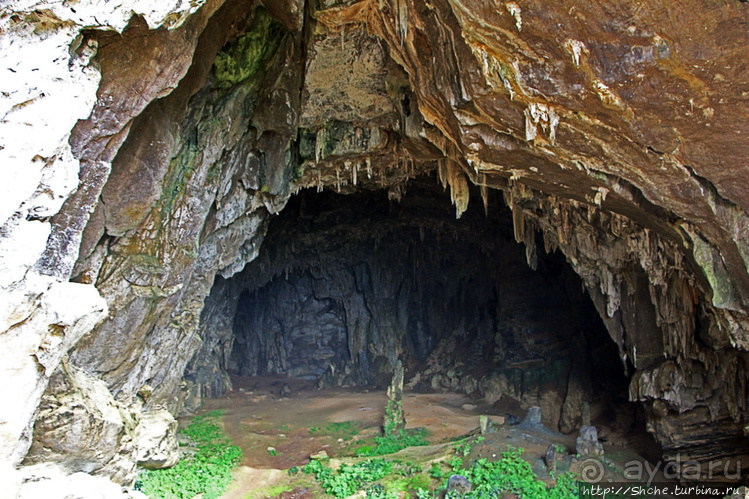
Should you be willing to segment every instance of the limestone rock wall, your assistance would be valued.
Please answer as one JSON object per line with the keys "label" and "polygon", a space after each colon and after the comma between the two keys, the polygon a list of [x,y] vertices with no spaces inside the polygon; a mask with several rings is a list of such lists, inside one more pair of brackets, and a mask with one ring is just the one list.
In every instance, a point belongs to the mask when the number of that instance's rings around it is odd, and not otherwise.
{"label": "limestone rock wall", "polygon": [[153,28],[165,24],[177,26],[198,8],[199,4],[170,3],[156,9],[142,1],[108,3],[84,2],[73,8],[63,2],[28,2],[0,5],[0,66],[3,72],[3,87],[0,96],[0,160],[4,166],[0,213],[0,292],[1,296],[0,329],[4,345],[3,376],[6,381],[2,422],[0,459],[18,465],[30,443],[30,425],[47,382],[65,353],[106,314],[106,306],[93,286],[65,284],[70,276],[69,269],[77,256],[77,244],[73,245],[67,258],[60,255],[59,266],[69,271],[49,272],[39,261],[61,234],[80,241],[80,232],[88,219],[88,212],[79,215],[76,227],[58,227],[51,219],[77,190],[80,162],[73,152],[69,140],[76,121],[88,118],[97,100],[97,90],[102,78],[96,58],[98,43],[84,36],[87,27],[122,31],[134,13],[142,13]]}
{"label": "limestone rock wall", "polygon": [[0,335],[5,404],[0,415],[0,460],[17,465],[29,449],[31,428],[47,383],[68,350],[72,365],[103,381],[117,402],[134,407],[144,385],[154,389],[142,408],[179,410],[182,373],[197,351],[205,360],[193,364],[219,366],[229,340],[205,343],[216,306],[202,310],[217,273],[228,279],[257,255],[269,214],[277,213],[296,189],[387,189],[391,200],[401,198],[408,178],[437,169],[460,217],[470,202],[469,182],[479,186],[484,200],[492,188],[504,191],[515,218],[515,238],[525,244],[528,264],[537,265],[535,231],[542,232],[546,246],[560,248],[580,275],[633,377],[630,396],[650,409],[651,429],[672,456],[681,451],[704,460],[719,455],[746,455],[746,352],[749,341],[749,194],[746,182],[749,133],[746,26],[749,10],[743,2],[572,2],[455,0],[267,1],[265,6],[236,0],[78,2],[28,1],[0,4],[0,160],[5,167],[0,204]]}

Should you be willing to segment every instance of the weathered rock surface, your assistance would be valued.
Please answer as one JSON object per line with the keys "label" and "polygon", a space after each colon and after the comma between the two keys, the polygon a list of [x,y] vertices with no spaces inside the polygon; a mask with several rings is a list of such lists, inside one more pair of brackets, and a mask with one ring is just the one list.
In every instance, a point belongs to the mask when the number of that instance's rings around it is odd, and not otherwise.
{"label": "weathered rock surface", "polygon": [[178,445],[176,432],[178,423],[168,411],[163,409],[146,412],[142,414],[134,433],[134,440],[136,449],[135,458],[139,466],[148,469],[157,469],[168,468],[175,465],[179,461]]}
{"label": "weathered rock surface", "polygon": [[69,473],[82,472],[104,475],[119,483],[129,484],[134,479],[136,460],[133,438],[140,414],[136,409],[130,409],[115,401],[105,383],[64,361],[51,380],[40,405],[34,428],[35,439],[24,461],[25,465],[53,462]]}
{"label": "weathered rock surface", "polygon": [[[589,300],[581,291],[581,283],[559,256],[539,256],[537,273],[527,267],[524,250],[514,242],[508,209],[500,209],[496,197],[490,205],[499,212],[488,217],[476,206],[456,221],[449,200],[432,178],[414,181],[397,205],[391,205],[384,193],[338,196],[331,194],[300,193],[270,225],[258,258],[230,280],[217,280],[204,310],[205,342],[216,354],[201,356],[188,366],[187,379],[200,380],[206,393],[223,384],[227,369],[245,375],[285,374],[298,377],[321,378],[331,366],[339,383],[376,384],[386,387],[399,356],[412,368],[419,366],[421,382],[409,381],[409,387],[478,391],[492,404],[504,395],[533,405],[549,397],[548,393],[565,393],[571,355],[596,366],[617,365],[616,348],[599,363],[585,349],[597,349],[605,334]],[[547,411],[550,426],[556,427],[561,401]],[[597,377],[608,378],[605,367]]]}
{"label": "weathered rock surface", "polygon": [[22,316],[13,318],[14,323],[1,337],[4,345],[0,350],[0,374],[4,377],[3,392],[7,400],[0,408],[0,459],[16,465],[20,463],[31,445],[31,430],[34,424],[33,420],[49,380],[71,347],[98,322],[106,316],[107,305],[93,286],[73,283],[50,283],[44,280],[48,288],[39,297],[33,296],[35,308],[29,307]]}
{"label": "weathered rock surface", "polygon": [[576,452],[583,458],[591,457],[596,458],[602,458],[604,454],[604,450],[602,445],[598,440],[598,436],[596,428],[593,426],[582,426],[579,431],[579,435],[576,439]]}
{"label": "weathered rock surface", "polygon": [[[670,458],[741,458],[747,465],[747,350],[749,346],[749,192],[746,181],[749,152],[749,81],[746,76],[748,8],[743,2],[577,2],[446,0],[322,1],[306,11],[301,1],[265,2],[269,13],[251,1],[200,1],[27,2],[0,5],[0,162],[5,166],[0,201],[0,364],[4,383],[0,424],[0,461],[20,462],[29,446],[29,432],[47,382],[70,347],[74,372],[101,379],[118,403],[131,406],[144,384],[154,387],[145,409],[180,410],[182,385],[193,403],[229,388],[223,375],[234,341],[225,317],[241,300],[220,284],[257,257],[270,214],[278,213],[297,189],[308,187],[350,193],[363,189],[387,189],[391,200],[402,198],[408,178],[437,170],[460,216],[472,202],[469,184],[478,185],[485,203],[498,188],[512,211],[514,240],[524,243],[527,263],[534,269],[544,262],[536,246],[560,250],[584,283],[631,379],[630,398],[647,408],[650,428]],[[577,373],[563,390],[540,383],[532,398],[562,409],[553,419],[575,427],[588,373]],[[332,352],[343,348],[350,361],[368,356],[369,344],[360,333],[326,337]],[[491,397],[517,389],[512,372],[498,372],[476,386]],[[465,378],[446,372],[428,373],[436,388],[458,389]],[[44,397],[66,397],[60,386],[90,402],[70,383],[55,383]],[[128,445],[107,443],[93,453],[121,455]],[[215,280],[217,296],[231,297],[225,307],[205,301]],[[392,343],[374,350],[392,362],[401,348]],[[397,338],[409,331],[408,319],[391,321]],[[310,304],[309,312],[333,318],[341,314]],[[508,345],[496,340],[490,350],[498,356]],[[34,434],[39,444],[53,425]],[[566,391],[569,400],[551,400]],[[418,332],[416,345],[429,335]]]}
{"label": "weathered rock surface", "polygon": [[69,473],[53,464],[46,463],[23,468],[21,473],[23,481],[17,496],[10,495],[19,499],[55,498],[88,499],[145,499],[145,495],[136,491],[126,491],[120,486],[101,476],[93,476],[84,472]]}

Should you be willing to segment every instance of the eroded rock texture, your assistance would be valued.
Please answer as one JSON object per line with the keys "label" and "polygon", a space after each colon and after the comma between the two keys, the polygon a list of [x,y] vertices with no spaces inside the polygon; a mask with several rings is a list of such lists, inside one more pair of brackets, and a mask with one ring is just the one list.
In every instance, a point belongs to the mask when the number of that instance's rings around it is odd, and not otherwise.
{"label": "eroded rock texture", "polygon": [[[0,417],[0,459],[18,465],[30,446],[30,429],[38,412],[37,455],[57,451],[43,442],[57,426],[43,416],[71,383],[54,382],[40,404],[49,379],[70,350],[70,368],[104,384],[115,402],[131,411],[179,411],[184,401],[221,393],[228,387],[224,370],[231,364],[235,336],[231,318],[245,288],[230,278],[258,256],[270,215],[280,212],[296,190],[386,190],[389,200],[399,201],[415,176],[436,171],[460,216],[472,204],[501,195],[512,211],[512,233],[532,269],[540,265],[539,245],[560,251],[583,281],[630,377],[629,398],[647,408],[650,428],[670,459],[737,457],[748,467],[746,384],[749,340],[749,194],[745,181],[749,148],[749,45],[746,38],[749,9],[739,1],[574,2],[449,0],[271,1],[137,2],[19,2],[0,5],[0,66],[4,80],[0,102],[0,157],[6,166],[0,204],[0,335],[5,402]],[[346,317],[311,302],[309,312],[329,317],[329,349],[353,363],[370,347],[349,329],[387,322],[395,338],[409,335],[409,317]],[[135,454],[123,451],[128,423],[107,441],[124,443],[116,450],[93,449],[85,467],[127,483],[129,475],[105,471],[114,454],[135,463]],[[288,280],[313,293],[319,275],[290,270]],[[331,266],[328,282],[342,282],[339,292],[356,284]],[[383,344],[374,349],[392,364],[399,348]],[[324,244],[343,244],[350,235],[332,229]],[[269,354],[254,352],[245,358],[268,370]],[[382,276],[375,280],[371,261],[369,279],[381,293],[391,289]],[[448,255],[434,254],[423,262],[433,264]],[[457,236],[455,246],[475,244]]]}
{"label": "eroded rock texture", "polygon": [[260,255],[230,280],[220,279],[207,300],[202,325],[205,345],[186,370],[186,382],[199,384],[201,392],[188,392],[188,406],[195,407],[194,396],[222,396],[231,386],[226,371],[247,376],[280,374],[318,380],[320,385],[387,386],[398,358],[407,363],[410,389],[454,390],[482,396],[491,404],[503,398],[530,406],[542,404],[547,425],[577,430],[581,420],[582,403],[626,401],[626,380],[616,347],[609,337],[579,279],[559,255],[538,254],[535,271],[528,267],[524,249],[514,241],[511,214],[498,195],[490,204],[490,217],[477,205],[456,220],[448,197],[433,177],[414,180],[399,203],[391,202],[382,191],[345,196],[304,192],[290,201],[280,216],[271,221]]}

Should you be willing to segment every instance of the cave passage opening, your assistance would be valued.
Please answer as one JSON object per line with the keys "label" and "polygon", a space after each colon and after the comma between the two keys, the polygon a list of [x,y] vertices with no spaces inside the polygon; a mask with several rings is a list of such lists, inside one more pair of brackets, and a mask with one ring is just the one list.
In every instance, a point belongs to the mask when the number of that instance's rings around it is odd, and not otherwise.
{"label": "cave passage opening", "polygon": [[[459,392],[499,414],[523,416],[529,407],[540,406],[544,425],[556,431],[575,435],[582,424],[597,424],[602,439],[627,445],[652,460],[660,458],[660,448],[645,430],[645,413],[639,405],[628,401],[628,371],[578,276],[560,252],[531,251],[514,240],[512,213],[497,190],[490,195],[485,208],[475,203],[457,220],[449,196],[434,177],[423,176],[409,182],[403,195],[393,196],[393,192],[360,190],[353,194],[304,190],[292,198],[278,216],[272,218],[256,259],[231,278],[218,277],[204,307],[204,351],[211,350],[212,366],[193,361],[185,376],[208,398],[223,397],[233,385],[253,387],[252,379],[273,379],[276,391],[287,380],[307,381],[293,386],[322,389],[384,390],[391,378],[394,364],[400,358],[406,369],[406,388],[414,392]],[[544,248],[541,234],[535,247]]]}

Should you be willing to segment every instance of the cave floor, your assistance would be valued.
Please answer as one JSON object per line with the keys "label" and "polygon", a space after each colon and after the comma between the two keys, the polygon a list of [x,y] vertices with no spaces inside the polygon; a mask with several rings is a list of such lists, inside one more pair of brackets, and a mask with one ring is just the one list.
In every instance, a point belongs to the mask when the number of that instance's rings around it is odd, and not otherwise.
{"label": "cave floor", "polygon": [[[279,496],[288,499],[310,498],[324,496],[311,476],[300,473],[293,478],[284,470],[306,464],[311,455],[324,450],[334,461],[354,456],[360,446],[373,444],[374,436],[379,435],[386,402],[385,390],[366,390],[352,387],[317,389],[314,382],[283,377],[232,377],[234,390],[225,397],[206,401],[199,414],[223,409],[225,429],[233,443],[241,447],[244,459],[233,473],[233,482],[221,499],[244,499]],[[407,393],[403,402],[408,428],[426,428],[430,446],[406,448],[392,457],[421,463],[426,470],[431,462],[443,460],[454,455],[456,442],[466,435],[478,431],[479,415],[486,414],[495,422],[496,432],[490,435],[479,445],[474,445],[468,459],[495,457],[507,449],[508,445],[525,448],[524,457],[537,467],[550,442],[564,447],[574,454],[575,437],[541,430],[504,425],[504,407],[490,406],[458,393]],[[607,480],[620,478],[626,463],[635,460],[645,462],[628,445],[604,445],[609,464],[605,470]],[[286,382],[292,390],[287,398],[280,397],[281,388]]]}

